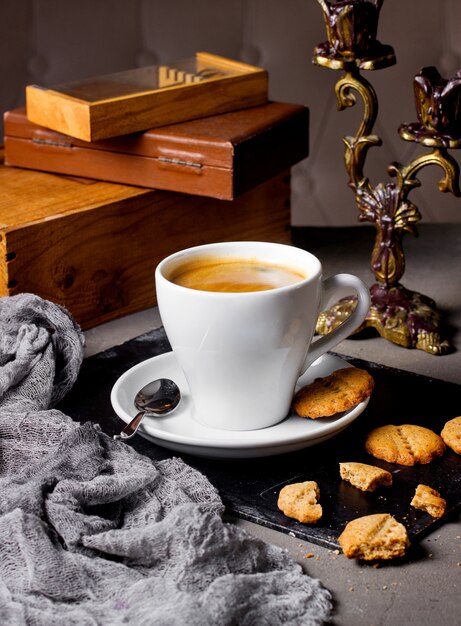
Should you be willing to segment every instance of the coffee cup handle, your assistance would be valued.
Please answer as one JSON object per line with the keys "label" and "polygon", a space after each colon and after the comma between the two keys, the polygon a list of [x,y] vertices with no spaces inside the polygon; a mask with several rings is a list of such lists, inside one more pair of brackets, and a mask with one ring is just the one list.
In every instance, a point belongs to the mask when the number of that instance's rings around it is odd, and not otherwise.
{"label": "coffee cup handle", "polygon": [[351,289],[357,296],[357,306],[348,318],[343,322],[339,326],[329,333],[312,342],[302,368],[301,374],[305,372],[311,364],[327,351],[330,350],[357,330],[364,320],[369,310],[370,304],[370,296],[369,291],[365,284],[356,276],[349,274],[338,274],[326,278],[322,283],[322,290],[319,307],[319,311],[326,309],[332,302],[337,301],[341,298],[351,294]]}

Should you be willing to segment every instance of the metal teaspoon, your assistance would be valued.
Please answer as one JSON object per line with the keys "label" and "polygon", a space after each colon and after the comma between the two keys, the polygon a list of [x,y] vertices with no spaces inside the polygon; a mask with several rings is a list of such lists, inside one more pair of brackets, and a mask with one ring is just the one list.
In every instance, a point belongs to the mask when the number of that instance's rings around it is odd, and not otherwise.
{"label": "metal teaspoon", "polygon": [[172,380],[162,378],[150,382],[141,389],[135,396],[134,403],[139,412],[124,428],[119,435],[114,435],[112,439],[119,440],[127,440],[133,437],[136,433],[140,425],[145,414],[162,415],[166,414],[174,410],[179,403],[181,397],[179,388]]}

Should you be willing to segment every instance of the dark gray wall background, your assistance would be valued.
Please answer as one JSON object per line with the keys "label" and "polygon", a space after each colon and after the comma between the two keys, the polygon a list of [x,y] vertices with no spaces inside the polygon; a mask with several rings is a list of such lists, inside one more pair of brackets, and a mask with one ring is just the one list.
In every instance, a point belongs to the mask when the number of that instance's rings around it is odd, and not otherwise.
{"label": "dark gray wall background", "polygon": [[[362,108],[337,113],[333,86],[341,73],[311,65],[312,47],[326,39],[321,9],[315,0],[0,0],[0,111],[23,104],[25,84],[35,83],[47,86],[70,80],[183,58],[201,50],[238,59],[267,68],[270,78],[270,98],[306,104],[311,110],[310,157],[292,170],[292,220],[294,225],[351,225],[357,223],[357,212],[352,192],[347,188],[343,160],[342,136],[355,133]],[[401,140],[397,133],[399,123],[415,121],[412,87],[413,77],[424,65],[435,65],[444,76],[451,77],[461,65],[461,3],[457,0],[385,0],[382,10],[378,39],[395,47],[398,62],[394,67],[365,74],[378,93],[380,110],[375,132],[383,139],[384,145],[369,152],[366,173],[374,183],[388,180],[386,169],[390,162],[396,160],[406,164],[420,149]],[[411,194],[426,222],[461,222],[461,200],[438,192],[436,184],[441,172],[433,168],[421,172],[422,188]]]}

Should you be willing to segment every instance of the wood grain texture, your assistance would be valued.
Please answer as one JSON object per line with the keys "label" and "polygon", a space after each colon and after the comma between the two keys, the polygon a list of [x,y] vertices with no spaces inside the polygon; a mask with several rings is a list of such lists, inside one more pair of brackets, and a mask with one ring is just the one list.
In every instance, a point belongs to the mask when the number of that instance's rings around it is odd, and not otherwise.
{"label": "wood grain texture", "polygon": [[301,105],[272,102],[260,106],[209,117],[97,142],[85,142],[44,128],[28,121],[23,108],[5,112],[5,163],[16,166],[157,189],[161,189],[230,200],[294,165],[307,156],[309,145],[309,110]]}
{"label": "wood grain texture", "polygon": [[227,71],[231,70],[235,73],[190,84],[183,84],[93,101],[87,101],[50,88],[29,84],[26,89],[26,103],[28,119],[32,122],[85,141],[93,141],[120,136],[147,129],[263,104],[268,98],[268,75],[265,70],[200,52],[198,57],[205,61],[209,59],[210,67],[224,67]]}
{"label": "wood grain texture", "polygon": [[165,191],[149,190],[0,166],[0,184],[3,192],[0,201],[0,296],[11,295],[22,292],[31,292],[65,306],[84,328],[155,305],[154,270],[159,261],[172,252],[193,245],[223,240],[250,239],[284,242],[290,242],[289,176],[282,173],[232,201],[224,201]]}

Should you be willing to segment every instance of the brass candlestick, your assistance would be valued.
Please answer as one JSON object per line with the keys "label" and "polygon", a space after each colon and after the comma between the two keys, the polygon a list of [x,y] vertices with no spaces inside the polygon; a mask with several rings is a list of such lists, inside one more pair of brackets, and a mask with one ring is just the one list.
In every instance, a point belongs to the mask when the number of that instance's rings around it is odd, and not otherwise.
{"label": "brass candlestick", "polygon": [[[321,66],[345,71],[335,87],[339,111],[356,104],[356,92],[364,103],[363,119],[355,136],[343,138],[345,146],[345,165],[349,178],[348,184],[354,192],[359,212],[359,221],[371,221],[376,226],[376,238],[371,260],[371,267],[377,282],[370,289],[372,304],[368,315],[360,330],[367,327],[375,328],[381,336],[401,346],[417,348],[436,355],[444,354],[450,350],[449,342],[441,338],[440,317],[433,299],[407,289],[399,282],[404,273],[405,261],[402,240],[404,233],[417,234],[415,225],[421,218],[418,208],[408,199],[409,192],[421,184],[416,177],[421,168],[437,164],[445,174],[438,184],[440,191],[460,196],[458,163],[447,153],[447,148],[461,148],[461,71],[450,81],[443,79],[435,68],[425,68],[415,77],[414,86],[418,122],[400,126],[399,133],[404,140],[417,142],[433,149],[430,153],[417,157],[407,167],[395,162],[389,164],[388,173],[395,178],[395,182],[373,186],[363,173],[368,148],[381,145],[381,139],[371,133],[379,111],[376,94],[370,83],[360,74],[360,70],[376,70],[393,65],[396,61],[392,47],[379,43],[376,38],[379,13],[383,0],[338,0],[334,2],[318,0],[323,10],[328,40],[315,48],[313,62]],[[317,333],[326,334],[344,320],[355,306],[355,298],[344,300],[319,316]]]}

